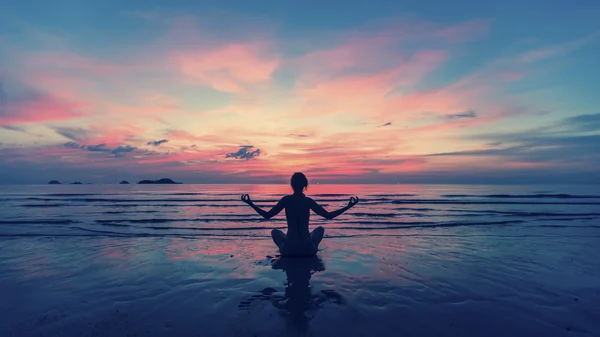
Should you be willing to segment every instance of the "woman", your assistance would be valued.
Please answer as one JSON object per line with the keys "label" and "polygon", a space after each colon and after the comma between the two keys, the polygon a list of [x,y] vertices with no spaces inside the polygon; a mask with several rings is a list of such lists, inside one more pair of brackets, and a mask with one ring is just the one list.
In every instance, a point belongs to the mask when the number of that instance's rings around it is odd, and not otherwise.
{"label": "woman", "polygon": [[324,234],[324,228],[320,226],[310,233],[308,227],[310,214],[310,210],[327,219],[332,219],[340,215],[358,203],[358,197],[351,197],[347,206],[333,212],[329,212],[303,193],[308,188],[308,181],[306,177],[303,173],[297,172],[291,176],[291,186],[294,192],[293,194],[285,196],[268,212],[255,205],[248,194],[242,195],[241,200],[251,206],[255,211],[266,219],[269,219],[279,213],[285,208],[288,228],[287,235],[280,230],[274,228],[271,233],[273,240],[279,249],[282,256],[306,256],[315,255],[318,250],[318,246],[322,239]]}

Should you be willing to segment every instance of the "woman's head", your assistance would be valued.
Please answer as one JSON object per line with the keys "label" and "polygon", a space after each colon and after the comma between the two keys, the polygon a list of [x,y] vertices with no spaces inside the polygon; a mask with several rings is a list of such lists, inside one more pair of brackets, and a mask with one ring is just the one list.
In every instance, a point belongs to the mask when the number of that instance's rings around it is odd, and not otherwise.
{"label": "woman's head", "polygon": [[297,172],[292,175],[290,182],[291,186],[295,193],[301,193],[308,188],[308,180],[304,174],[300,172]]}

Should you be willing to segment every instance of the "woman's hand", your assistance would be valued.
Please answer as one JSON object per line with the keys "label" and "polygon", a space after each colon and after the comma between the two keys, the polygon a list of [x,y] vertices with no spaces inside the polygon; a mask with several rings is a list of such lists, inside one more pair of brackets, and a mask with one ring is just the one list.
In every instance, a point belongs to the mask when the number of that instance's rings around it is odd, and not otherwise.
{"label": "woman's hand", "polygon": [[359,198],[357,196],[355,197],[351,197],[349,201],[348,206],[350,208],[354,206],[359,202]]}
{"label": "woman's hand", "polygon": [[249,205],[252,204],[252,201],[249,195],[248,194],[244,194],[241,196],[241,200]]}

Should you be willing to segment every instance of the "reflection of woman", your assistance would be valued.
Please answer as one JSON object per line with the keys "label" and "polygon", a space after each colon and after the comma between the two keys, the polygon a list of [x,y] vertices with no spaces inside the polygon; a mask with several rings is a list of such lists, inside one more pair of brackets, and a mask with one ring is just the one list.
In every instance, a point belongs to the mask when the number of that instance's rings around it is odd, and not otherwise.
{"label": "reflection of woman", "polygon": [[317,309],[321,307],[321,304],[329,299],[335,300],[338,304],[342,303],[342,297],[333,290],[327,291],[322,291],[316,294],[311,294],[310,280],[313,273],[326,270],[323,263],[318,257],[309,257],[305,258],[281,258],[272,265],[272,269],[283,269],[286,273],[287,279],[287,283],[285,291],[285,301],[273,303],[287,315],[297,330],[303,332],[308,329],[308,324],[310,317],[306,314],[315,314]]}
{"label": "reflection of woman", "polygon": [[319,226],[310,233],[308,227],[310,214],[310,210],[327,219],[332,219],[340,215],[358,203],[358,197],[351,197],[347,206],[333,212],[329,212],[303,193],[308,188],[308,181],[306,177],[303,173],[297,172],[291,178],[291,185],[294,193],[284,197],[268,212],[255,205],[248,194],[244,194],[241,199],[253,208],[255,211],[266,219],[269,219],[279,213],[285,208],[288,228],[287,234],[277,229],[272,230],[272,236],[273,240],[278,247],[282,255],[287,256],[300,256],[315,255],[318,250],[318,246],[324,235],[324,228]]}
{"label": "reflection of woman", "polygon": [[333,290],[322,290],[313,294],[310,284],[311,277],[314,273],[324,271],[325,267],[321,259],[315,256],[313,257],[282,257],[272,262],[272,268],[285,271],[287,277],[287,281],[284,295],[279,295],[278,291],[272,288],[266,288],[260,292],[260,295],[254,295],[249,299],[240,302],[238,307],[242,310],[245,310],[251,306],[252,302],[266,300],[271,302],[294,327],[296,329],[301,332],[305,332],[309,327],[309,320],[315,316],[317,310],[322,307],[323,303],[328,302],[343,305],[344,303],[342,296]]}

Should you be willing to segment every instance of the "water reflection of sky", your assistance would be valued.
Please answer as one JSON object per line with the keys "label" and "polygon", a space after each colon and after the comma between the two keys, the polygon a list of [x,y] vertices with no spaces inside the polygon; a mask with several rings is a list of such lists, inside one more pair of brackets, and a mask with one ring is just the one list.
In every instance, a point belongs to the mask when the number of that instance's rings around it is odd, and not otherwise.
{"label": "water reflection of sky", "polygon": [[[572,297],[586,298],[592,305],[596,297],[585,290],[600,280],[600,276],[593,268],[593,237],[581,244],[565,238],[534,238],[496,237],[483,241],[478,237],[451,237],[435,238],[423,236],[404,238],[377,237],[368,239],[354,238],[325,239],[323,251],[319,253],[323,267],[309,263],[276,264],[272,259],[277,252],[269,239],[231,240],[171,238],[75,238],[2,241],[0,283],[13,290],[17,284],[36,298],[45,298],[44,303],[34,305],[18,303],[19,296],[8,296],[6,307],[20,307],[35,319],[67,300],[69,304],[67,315],[94,310],[127,312],[132,318],[151,307],[152,315],[133,321],[154,328],[164,328],[165,320],[181,325],[220,318],[212,323],[214,327],[226,326],[225,321],[233,322],[253,332],[279,331],[278,328],[325,334],[334,330],[328,322],[342,317],[355,334],[370,332],[365,328],[374,322],[388,322],[377,331],[388,334],[403,326],[392,318],[402,314],[408,327],[415,327],[424,313],[442,325],[456,322],[466,327],[462,314],[482,310],[486,298],[494,298],[497,312],[526,310],[530,302],[546,302],[568,310],[576,310]],[[531,312],[532,322],[549,320],[547,311]],[[561,249],[547,254],[547,246],[561,245]],[[514,302],[512,294],[518,294],[524,302]],[[139,332],[144,330],[136,325],[127,327]],[[204,332],[205,325],[197,325],[195,329]],[[68,323],[53,323],[58,329]],[[569,282],[558,282],[570,276]],[[218,330],[226,335],[232,331]]]}

